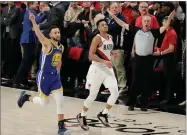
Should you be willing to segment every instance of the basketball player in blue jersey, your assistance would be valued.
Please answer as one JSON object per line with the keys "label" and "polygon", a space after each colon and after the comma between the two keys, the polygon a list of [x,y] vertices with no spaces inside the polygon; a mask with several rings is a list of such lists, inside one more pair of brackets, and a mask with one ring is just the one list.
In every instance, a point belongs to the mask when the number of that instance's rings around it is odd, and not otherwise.
{"label": "basketball player in blue jersey", "polygon": [[111,59],[111,55],[114,55],[116,58],[119,54],[111,50],[113,50],[113,41],[111,36],[107,34],[108,32],[108,26],[104,19],[104,17],[102,14],[98,14],[94,19],[94,21],[100,33],[93,38],[89,52],[89,59],[92,60],[92,64],[90,66],[87,76],[86,86],[90,91],[89,95],[85,101],[84,100],[84,105],[82,111],[82,112],[77,115],[77,119],[80,124],[80,125],[83,130],[89,130],[89,128],[86,121],[86,117],[88,110],[89,109],[96,98],[102,83],[106,86],[105,87],[109,89],[111,94],[108,99],[107,102],[106,106],[97,116],[104,126],[109,127],[110,127],[110,125],[108,119],[108,113],[112,107],[115,103],[119,95],[117,82],[112,66]]}
{"label": "basketball player in blue jersey", "polygon": [[35,17],[31,12],[29,16],[33,26],[33,30],[35,31],[36,35],[41,43],[42,45],[42,49],[40,59],[40,68],[37,74],[37,82],[39,90],[39,97],[35,96],[36,97],[33,97],[25,92],[26,91],[22,91],[18,100],[18,106],[21,108],[26,101],[33,102],[31,103],[37,104],[44,105],[48,104],[49,100],[49,95],[52,93],[53,96],[56,101],[57,108],[58,124],[59,128],[58,133],[58,135],[70,135],[70,130],[66,129],[64,125],[63,101],[63,90],[60,78],[60,71],[62,63],[61,62],[62,55],[64,48],[59,42],[61,38],[60,31],[58,27],[54,26],[49,29],[49,33],[50,39],[46,38],[40,31],[38,26],[35,21]]}

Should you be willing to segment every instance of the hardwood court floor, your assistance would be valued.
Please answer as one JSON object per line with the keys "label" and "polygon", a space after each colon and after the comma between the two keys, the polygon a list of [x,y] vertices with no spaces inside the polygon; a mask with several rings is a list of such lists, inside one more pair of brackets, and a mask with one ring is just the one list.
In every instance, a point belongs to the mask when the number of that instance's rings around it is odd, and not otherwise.
{"label": "hardwood court floor", "polygon": [[[105,105],[104,103],[94,102],[88,114],[90,129],[89,131],[83,131],[79,126],[75,118],[76,116],[81,110],[84,100],[75,98],[65,97],[65,115],[67,120],[66,124],[68,128],[72,129],[72,135],[146,135],[159,134],[182,135],[186,135],[185,126],[185,115],[180,115],[172,114],[150,110],[147,112],[141,112],[137,107],[134,112],[129,112],[126,106],[120,105],[115,105],[113,109],[109,112],[110,121],[112,128],[107,128],[103,127],[101,123],[96,118],[97,113],[103,109]],[[57,129],[57,125],[56,108],[55,101],[51,98],[49,105],[44,107],[39,105],[35,105],[30,103],[25,104],[22,109],[17,107],[17,100],[20,91],[16,89],[1,87],[1,135],[56,135]],[[29,92],[36,95],[38,94],[34,92]]]}

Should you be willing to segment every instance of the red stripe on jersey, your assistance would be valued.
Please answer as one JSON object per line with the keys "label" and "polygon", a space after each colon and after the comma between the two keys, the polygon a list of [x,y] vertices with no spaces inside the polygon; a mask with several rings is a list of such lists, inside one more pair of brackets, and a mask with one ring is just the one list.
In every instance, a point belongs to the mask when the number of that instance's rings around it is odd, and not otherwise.
{"label": "red stripe on jersey", "polygon": [[97,48],[96,54],[100,55],[98,56],[105,60],[110,61],[106,55],[101,51],[98,49]]}

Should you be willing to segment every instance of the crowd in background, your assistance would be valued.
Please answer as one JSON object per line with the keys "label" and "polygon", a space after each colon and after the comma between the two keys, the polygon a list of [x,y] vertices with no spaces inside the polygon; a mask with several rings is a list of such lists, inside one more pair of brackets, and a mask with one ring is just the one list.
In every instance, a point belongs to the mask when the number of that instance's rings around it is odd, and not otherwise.
{"label": "crowd in background", "polygon": [[[177,35],[176,44],[176,48],[173,54],[175,54],[175,59],[171,59],[176,71],[175,78],[177,78],[174,83],[170,78],[173,77],[166,75],[171,68],[164,66],[163,57],[155,57],[153,69],[154,70],[153,85],[150,98],[153,98],[158,89],[164,93],[160,98],[166,102],[173,101],[174,93],[180,93],[179,89],[186,89],[185,88],[186,62],[186,2],[179,1],[173,2],[166,1],[152,2],[121,2],[64,2],[41,2],[1,2],[1,57],[2,55],[1,69],[2,85],[17,88],[29,89],[34,85],[29,82],[29,80],[35,80],[36,73],[39,67],[39,57],[41,49],[41,45],[32,29],[31,23],[29,19],[29,12],[32,12],[36,17],[36,21],[40,29],[47,38],[48,36],[48,29],[54,25],[59,27],[61,31],[61,43],[64,45],[65,49],[63,57],[63,66],[61,71],[62,81],[64,86],[69,83],[74,87],[84,87],[86,76],[90,63],[88,56],[89,49],[92,39],[98,32],[93,20],[95,16],[99,13],[103,14],[108,25],[110,35],[112,35],[114,44],[114,49],[119,52],[119,57],[116,59],[112,59],[112,61],[118,82],[118,84],[120,95],[128,94],[129,89],[131,85],[133,73],[132,71],[134,59],[132,50],[134,38],[132,33],[124,29],[111,17],[107,11],[108,9],[120,19],[125,22],[133,26],[142,27],[142,16],[147,15],[151,15],[151,23],[150,28],[155,29],[161,27],[163,24],[163,20],[174,10],[176,11],[176,15],[172,25]],[[169,35],[166,40],[167,31],[158,37],[154,43],[158,48],[162,48],[163,41],[167,40],[171,37]],[[101,88],[101,94],[109,94],[109,90],[106,88]],[[185,100],[185,97],[180,97],[186,92],[183,90],[181,95],[179,94],[179,101]],[[177,86],[171,85],[171,82]],[[168,91],[166,87],[170,88]]]}

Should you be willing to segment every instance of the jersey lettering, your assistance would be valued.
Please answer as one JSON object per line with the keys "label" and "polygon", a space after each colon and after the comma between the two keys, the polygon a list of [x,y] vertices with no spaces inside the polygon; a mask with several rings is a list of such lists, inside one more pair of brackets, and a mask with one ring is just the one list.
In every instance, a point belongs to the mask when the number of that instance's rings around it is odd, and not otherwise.
{"label": "jersey lettering", "polygon": [[108,45],[103,45],[103,50],[112,50],[113,48],[113,44],[106,44]]}

